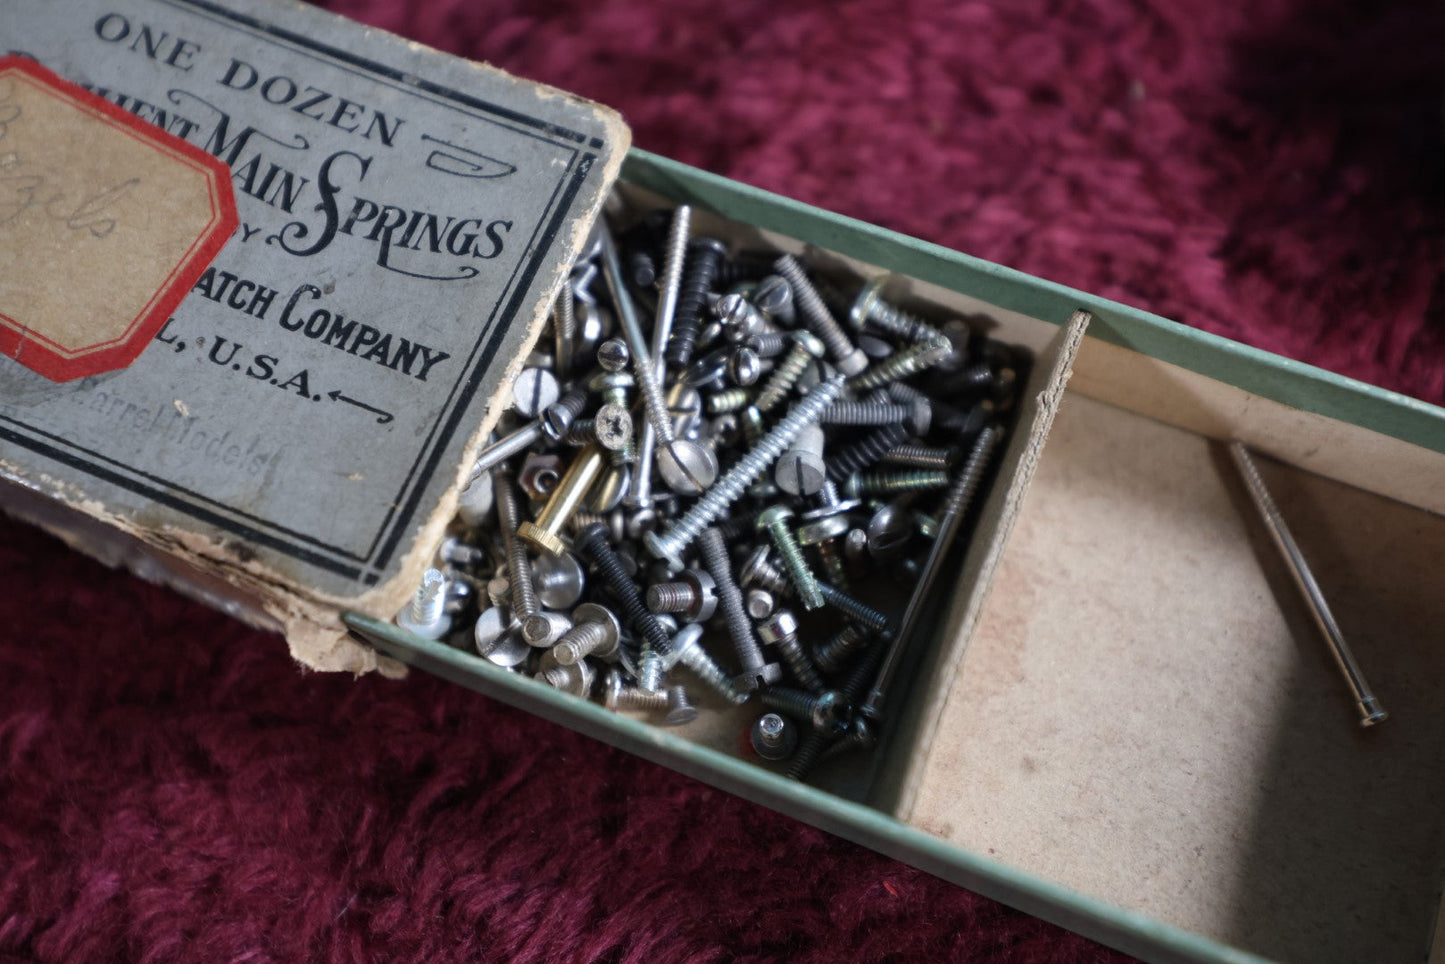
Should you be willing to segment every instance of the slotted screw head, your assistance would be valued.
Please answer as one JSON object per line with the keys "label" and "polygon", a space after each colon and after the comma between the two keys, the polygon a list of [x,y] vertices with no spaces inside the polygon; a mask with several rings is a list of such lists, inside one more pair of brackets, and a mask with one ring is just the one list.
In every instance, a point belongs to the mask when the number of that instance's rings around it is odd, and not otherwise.
{"label": "slotted screw head", "polygon": [[631,362],[631,353],[626,343],[622,339],[612,338],[604,341],[597,347],[597,362],[604,371],[611,373],[618,373],[624,371]]}
{"label": "slotted screw head", "polygon": [[535,367],[523,368],[514,381],[512,388],[513,408],[524,418],[530,419],[537,417],[560,398],[560,390],[556,377],[549,371]]}

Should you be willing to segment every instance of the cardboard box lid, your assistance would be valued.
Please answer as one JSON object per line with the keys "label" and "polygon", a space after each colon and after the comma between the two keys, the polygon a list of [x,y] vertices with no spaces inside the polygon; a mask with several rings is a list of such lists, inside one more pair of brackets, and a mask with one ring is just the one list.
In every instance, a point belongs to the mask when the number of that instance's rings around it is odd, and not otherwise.
{"label": "cardboard box lid", "polygon": [[[229,165],[241,225],[144,353],[127,369],[56,383],[9,358],[0,358],[0,475],[115,528],[93,527],[85,542],[117,529],[154,548],[182,557],[248,599],[243,611],[283,625],[297,658],[324,669],[369,669],[373,654],[341,640],[338,607],[387,618],[409,595],[453,511],[458,481],[500,409],[491,400],[517,371],[621,166],[631,135],[612,110],[299,4],[269,0],[72,0],[61,10],[48,0],[9,0],[0,19],[0,48],[23,54]],[[42,513],[52,529],[75,530],[53,513]],[[116,216],[145,218],[121,201]]]}

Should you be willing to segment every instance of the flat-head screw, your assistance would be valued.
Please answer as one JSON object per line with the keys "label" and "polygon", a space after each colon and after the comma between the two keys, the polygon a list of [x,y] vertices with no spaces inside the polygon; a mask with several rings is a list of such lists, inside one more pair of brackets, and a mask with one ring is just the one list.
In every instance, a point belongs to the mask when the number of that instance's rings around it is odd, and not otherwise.
{"label": "flat-head screw", "polygon": [[774,682],[781,678],[780,668],[775,664],[767,664],[755,638],[752,625],[747,616],[741,594],[734,579],[723,533],[714,526],[702,530],[698,540],[698,547],[705,567],[714,580],[715,588],[733,646],[742,669],[737,678],[737,685],[748,691],[755,689],[759,681]]}
{"label": "flat-head screw", "polygon": [[718,600],[715,579],[706,571],[686,568],[673,583],[659,583],[648,587],[646,599],[649,609],[656,613],[674,613],[687,622],[704,622],[712,617],[717,608]]}
{"label": "flat-head screw", "polygon": [[517,666],[526,660],[533,651],[512,631],[513,625],[510,615],[504,607],[495,605],[481,612],[474,626],[474,639],[477,652],[493,664],[505,667]]}
{"label": "flat-head screw", "polygon": [[558,640],[552,651],[557,663],[564,665],[575,663],[590,655],[605,658],[617,653],[621,636],[621,626],[615,614],[605,607],[594,603],[582,603],[573,613],[573,627]]}
{"label": "flat-head screw", "polygon": [[862,331],[869,322],[879,330],[909,342],[916,342],[945,337],[939,329],[906,312],[901,310],[886,302],[880,295],[885,280],[880,277],[869,281],[860,291],[849,314],[850,325],[856,331]]}
{"label": "flat-head screw", "polygon": [[793,332],[793,345],[759,391],[755,403],[759,412],[767,412],[785,400],[792,388],[808,365],[826,353],[826,346],[818,337],[806,331]]}
{"label": "flat-head screw", "polygon": [[780,557],[784,570],[805,610],[819,609],[824,602],[816,581],[789,526],[789,522],[795,515],[787,506],[773,506],[760,513],[757,519],[757,530],[767,533]]}
{"label": "flat-head screw", "polygon": [[779,610],[759,626],[759,633],[764,643],[775,647],[796,681],[809,692],[818,693],[826,689],[823,681],[810,661],[797,637],[798,625],[796,617],[788,610]]}
{"label": "flat-head screw", "polygon": [[698,717],[698,710],[690,703],[684,687],[680,685],[672,685],[667,688],[666,695],[668,707],[664,717],[665,724],[671,726],[681,726],[692,722]]}
{"label": "flat-head screw", "polygon": [[702,323],[702,314],[707,305],[707,296],[712,288],[727,250],[723,243],[714,238],[697,237],[688,244],[688,256],[677,304],[676,314],[665,352],[666,362],[676,370],[686,366],[691,359]]}
{"label": "flat-head screw", "polygon": [[434,640],[442,638],[450,630],[452,621],[446,610],[447,594],[449,581],[441,569],[427,568],[409,603],[397,615],[395,621],[397,626],[419,637]]}
{"label": "flat-head screw", "polygon": [[637,585],[628,574],[617,554],[608,543],[605,526],[595,523],[584,528],[576,535],[576,547],[580,554],[592,564],[613,596],[619,601],[629,624],[646,638],[655,653],[665,656],[670,650],[670,641],[666,632],[645,605]]}
{"label": "flat-head screw", "polygon": [[698,534],[722,514],[782,453],[804,427],[815,422],[819,412],[833,402],[841,390],[842,376],[834,376],[821,384],[805,398],[795,404],[778,424],[762,438],[698,500],[694,506],[665,532],[649,532],[644,537],[645,545],[655,557],[666,560],[677,569],[683,568],[681,554],[696,539]]}
{"label": "flat-head screw", "polygon": [[835,691],[828,691],[818,694],[777,686],[764,689],[759,692],[760,701],[765,707],[787,715],[796,720],[807,722],[817,730],[832,731],[845,707],[839,693]]}
{"label": "flat-head screw", "polygon": [[624,683],[621,671],[614,667],[605,674],[602,686],[603,704],[606,708],[615,712],[627,710],[649,712],[663,712],[670,709],[672,697],[668,693],[647,691],[628,686]]}
{"label": "flat-head screw", "polygon": [[848,338],[829,311],[800,263],[790,255],[783,255],[774,264],[774,270],[788,281],[793,293],[795,303],[808,328],[826,343],[830,355],[839,370],[849,376],[859,375],[868,365],[868,359]]}
{"label": "flat-head screw", "polygon": [[775,713],[768,713],[759,717],[752,726],[750,733],[750,743],[761,758],[771,761],[777,761],[785,759],[792,755],[797,745],[798,737],[796,726],[785,718]]}
{"label": "flat-head screw", "polygon": [[539,419],[543,434],[554,441],[560,441],[565,435],[572,424],[586,406],[588,399],[587,390],[580,388],[573,388],[562,395],[556,402],[545,409]]}

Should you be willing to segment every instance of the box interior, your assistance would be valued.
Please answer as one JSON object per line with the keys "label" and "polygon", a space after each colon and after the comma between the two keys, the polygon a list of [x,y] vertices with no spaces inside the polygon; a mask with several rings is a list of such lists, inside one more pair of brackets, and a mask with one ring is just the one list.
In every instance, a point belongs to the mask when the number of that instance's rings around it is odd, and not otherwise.
{"label": "box interior", "polygon": [[[1138,354],[1088,339],[958,672],[926,680],[919,696],[937,708],[931,726],[909,745],[902,784],[880,789],[880,799],[907,823],[1041,877],[1256,954],[1318,961],[1423,960],[1439,906],[1442,877],[1441,800],[1445,718],[1436,708],[1445,655],[1438,635],[1445,616],[1438,566],[1445,557],[1445,519],[1438,514],[1445,457],[1403,442],[1279,405]],[[1392,718],[1364,731],[1343,680],[1234,472],[1220,437],[1241,439],[1289,460],[1256,459],[1365,673]]]}

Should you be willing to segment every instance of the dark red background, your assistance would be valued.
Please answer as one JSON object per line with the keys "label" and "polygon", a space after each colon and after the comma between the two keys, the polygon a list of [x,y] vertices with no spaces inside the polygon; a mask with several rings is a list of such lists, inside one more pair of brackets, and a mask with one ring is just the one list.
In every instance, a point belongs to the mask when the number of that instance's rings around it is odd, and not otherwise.
{"label": "dark red background", "polygon": [[[306,674],[289,662],[282,642],[85,560],[26,527],[0,524],[0,960],[287,961],[314,959],[726,960],[769,957],[838,960],[1096,961],[1111,952],[890,860],[472,694],[417,676],[403,683]],[[1398,3],[1363,13],[1355,3],[1261,0],[1231,12],[1203,0],[982,4],[956,2],[548,4],[331,0],[331,8],[415,39],[587,95],[623,110],[642,148],[1129,303],[1432,402],[1445,401],[1445,295],[1440,292],[1444,17],[1429,3]]]}

